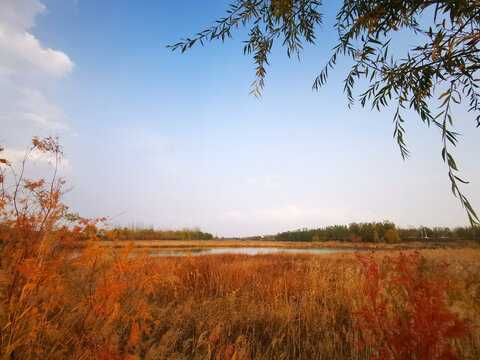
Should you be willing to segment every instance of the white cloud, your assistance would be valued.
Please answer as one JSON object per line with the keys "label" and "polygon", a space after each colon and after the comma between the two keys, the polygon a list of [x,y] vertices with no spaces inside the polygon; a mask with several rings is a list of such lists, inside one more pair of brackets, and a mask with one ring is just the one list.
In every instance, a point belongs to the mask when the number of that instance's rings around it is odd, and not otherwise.
{"label": "white cloud", "polygon": [[40,129],[47,130],[62,130],[69,127],[65,124],[66,116],[59,107],[49,103],[39,86],[49,86],[51,81],[69,74],[74,69],[74,63],[64,52],[52,49],[42,44],[30,30],[35,27],[35,17],[48,11],[45,6],[40,0],[0,0],[0,121],[7,121],[10,128],[10,137],[15,137],[15,131],[11,130],[17,128],[17,137],[20,137],[20,129],[24,133],[36,134]]}
{"label": "white cloud", "polygon": [[0,23],[5,24],[10,28],[19,30],[28,29],[34,26],[34,19],[37,14],[46,12],[45,6],[39,0],[2,0],[0,3]]}
{"label": "white cloud", "polygon": [[15,86],[11,84],[0,84],[0,120],[8,121],[10,125],[17,124],[18,128],[23,130],[27,129],[31,129],[31,136],[39,129],[46,130],[64,130],[69,128],[65,121],[67,117],[61,109],[53,105],[49,104],[41,92],[35,89],[29,87]]}
{"label": "white cloud", "polygon": [[74,64],[64,52],[42,46],[38,39],[28,31],[35,25],[34,20],[35,16],[45,12],[45,6],[37,0],[2,0],[0,3],[0,75],[7,76],[12,74],[23,76],[51,76],[58,77],[63,76],[72,71]]}
{"label": "white cloud", "polygon": [[43,47],[37,39],[31,34],[25,31],[13,31],[3,26],[5,24],[0,24],[0,73],[4,76],[12,75],[29,76],[49,76],[60,77],[66,75],[73,69],[74,65],[67,55],[60,51]]}
{"label": "white cloud", "polygon": [[27,88],[21,88],[20,91],[22,95],[17,104],[22,111],[20,115],[19,119],[28,122],[32,122],[42,127],[54,129],[65,129],[69,127],[61,121],[65,116],[60,108],[58,108],[47,103],[42,94],[38,90]]}
{"label": "white cloud", "polygon": [[[2,157],[6,159],[15,167],[20,162],[24,160],[27,152],[26,150],[23,150],[11,148],[5,148],[2,153]],[[35,163],[46,164],[50,165],[54,163],[54,158],[50,155],[36,149],[31,151],[28,157],[27,161]],[[67,170],[71,170],[70,165],[67,158],[62,158],[60,162],[60,169]]]}

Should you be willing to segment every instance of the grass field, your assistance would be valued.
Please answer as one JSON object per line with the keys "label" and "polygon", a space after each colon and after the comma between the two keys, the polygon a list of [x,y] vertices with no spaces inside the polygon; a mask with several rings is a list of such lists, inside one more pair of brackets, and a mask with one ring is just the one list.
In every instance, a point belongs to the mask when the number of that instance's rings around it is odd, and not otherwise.
{"label": "grass field", "polygon": [[[1,359],[219,359],[370,359],[392,343],[396,336],[406,334],[409,342],[397,351],[414,348],[434,351],[424,359],[443,359],[441,350],[450,349],[462,359],[480,359],[480,250],[470,249],[459,250],[449,249],[420,250],[414,267],[408,265],[401,268],[395,265],[399,254],[417,254],[413,252],[386,251],[319,255],[295,254],[236,255],[232,254],[173,257],[153,257],[145,252],[131,257],[134,246],[102,248],[93,241],[81,251],[52,253],[39,252],[34,259],[24,261],[16,274],[6,271],[0,272],[0,294],[4,300],[0,305],[1,331]],[[373,326],[354,313],[362,312],[368,316],[375,314]],[[404,356],[382,357],[386,359],[412,359],[408,351]],[[362,256],[371,264],[366,268],[357,256]],[[455,316],[467,330],[456,325]],[[371,261],[379,265],[372,273]],[[376,291],[372,302],[372,284]]]}
{"label": "grass field", "polygon": [[[359,288],[362,281],[361,268],[352,255],[295,255],[277,254],[256,256],[238,255],[221,255],[180,258],[162,258],[150,259],[149,270],[162,276],[148,303],[152,316],[158,323],[152,330],[135,348],[136,355],[149,359],[227,359],[235,353],[238,358],[251,359],[369,359],[373,354],[369,348],[358,350],[359,332],[355,327],[351,312],[360,309],[365,299]],[[446,273],[454,288],[449,293],[445,306],[466,323],[471,331],[470,336],[451,342],[461,358],[480,359],[480,250],[423,250],[421,253],[430,269],[447,261],[450,265]],[[382,272],[387,273],[394,271],[387,265],[382,265]],[[387,252],[375,255],[380,258],[386,256]]]}
{"label": "grass field", "polygon": [[[337,242],[207,241],[100,241],[110,233],[99,229],[106,219],[88,219],[66,213],[67,207],[60,202],[62,181],[28,181],[15,177],[14,186],[3,186],[0,198],[0,359],[89,359],[108,360],[159,359],[257,360],[278,359],[392,359],[399,360],[480,359],[480,250],[475,242],[421,242],[400,244]],[[224,254],[175,257],[151,256],[151,249],[189,249],[215,247],[268,247],[291,248],[340,247],[383,250],[318,255],[277,253],[256,255]],[[41,141],[34,139],[33,146],[53,153],[57,160],[60,151],[53,138]]]}

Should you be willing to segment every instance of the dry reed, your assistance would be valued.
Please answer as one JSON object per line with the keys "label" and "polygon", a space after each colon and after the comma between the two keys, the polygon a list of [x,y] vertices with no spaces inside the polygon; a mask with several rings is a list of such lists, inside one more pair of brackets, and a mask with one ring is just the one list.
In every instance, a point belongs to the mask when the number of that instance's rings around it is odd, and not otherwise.
{"label": "dry reed", "polygon": [[[98,237],[101,220],[84,219],[68,212],[68,207],[61,202],[63,180],[57,178],[57,169],[62,153],[56,138],[34,139],[17,173],[13,166],[0,154],[0,164],[9,169],[13,185],[7,185],[4,168],[0,168],[0,359],[226,359],[370,359],[376,350],[373,346],[359,347],[363,330],[353,314],[369,302],[362,287],[365,271],[352,253],[320,255],[302,254],[235,255],[231,254],[178,257],[153,257],[146,252],[133,256],[140,243],[119,244],[110,233],[102,232],[113,241],[100,242]],[[437,250],[420,250],[426,274],[434,280],[428,282],[430,289],[435,288],[435,270],[440,266],[445,269],[444,276],[452,285],[445,300],[445,312],[442,305],[437,313],[458,316],[469,329],[468,337],[447,337],[438,339],[449,344],[461,358],[480,359],[480,250]],[[32,181],[23,177],[28,155],[36,149],[53,156],[55,166],[51,180]],[[379,272],[387,290],[390,281],[395,281],[395,268],[379,260],[395,252],[383,251],[375,255],[381,265]],[[183,243],[184,248],[207,245],[206,241]],[[281,243],[273,246],[299,247],[298,243]],[[231,246],[254,246],[240,241]],[[213,246],[227,245],[222,242],[207,242]],[[384,296],[386,300],[394,295],[387,292]],[[401,296],[391,303],[403,301]]]}
{"label": "dry reed", "polygon": [[[353,260],[353,254],[319,255],[291,255],[283,254],[250,256],[225,254],[183,258],[157,258],[149,259],[151,271],[162,274],[162,279],[150,301],[153,317],[159,321],[158,325],[137,349],[139,356],[149,359],[166,358],[187,359],[228,358],[227,350],[251,359],[369,359],[372,354],[368,348],[361,350],[357,349],[358,334],[352,321],[351,312],[359,308],[364,300],[359,291],[362,270]],[[456,340],[455,346],[461,358],[478,358],[480,354],[480,305],[479,301],[480,289],[480,251],[432,250],[421,253],[430,265],[439,264],[445,260],[451,263],[447,273],[457,289],[449,293],[447,308],[459,316],[472,331],[468,338]]]}

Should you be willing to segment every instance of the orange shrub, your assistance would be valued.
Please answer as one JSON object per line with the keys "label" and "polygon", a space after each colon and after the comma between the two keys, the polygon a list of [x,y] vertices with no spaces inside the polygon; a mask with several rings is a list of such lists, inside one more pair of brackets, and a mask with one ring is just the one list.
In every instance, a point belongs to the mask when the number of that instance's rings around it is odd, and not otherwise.
{"label": "orange shrub", "polygon": [[[425,268],[423,259],[418,252],[407,254],[400,252],[394,257],[386,256],[383,260],[384,269],[380,269],[373,252],[367,255],[357,254],[357,261],[362,265],[364,277],[362,287],[362,291],[366,299],[365,303],[359,311],[352,312],[353,317],[357,319],[357,326],[361,330],[364,340],[359,342],[360,349],[367,343],[377,354],[371,359],[393,359],[402,360],[417,359],[421,360],[444,359],[456,359],[451,346],[451,340],[468,335],[467,329],[463,322],[445,308],[446,292],[451,289],[445,276],[444,267],[438,267],[433,271]],[[392,271],[388,271],[387,267],[393,267]]]}
{"label": "orange shrub", "polygon": [[[98,247],[98,227],[105,219],[92,220],[81,218],[67,212],[69,208],[61,203],[63,180],[57,177],[58,166],[61,160],[62,150],[56,139],[51,137],[41,140],[35,137],[19,168],[2,158],[0,203],[1,245],[0,282],[0,355],[4,358],[68,358],[81,356],[105,358],[112,358],[115,353],[126,356],[135,352],[135,345],[143,334],[147,334],[154,323],[145,299],[151,293],[158,275],[148,274],[142,257],[130,257],[131,246],[119,249]],[[33,151],[51,156],[54,166],[52,176],[49,181],[42,179],[36,181],[25,178],[26,166]]]}
{"label": "orange shrub", "polygon": [[[56,176],[62,152],[56,139],[48,138],[43,140],[35,139],[19,169],[0,156],[0,359],[237,359],[306,359],[345,358],[368,359],[372,354],[388,358],[392,353],[399,358],[439,358],[452,355],[451,341],[456,340],[463,357],[476,358],[480,356],[480,344],[478,335],[464,340],[465,326],[443,305],[450,288],[446,278],[456,277],[463,286],[454,299],[455,305],[474,328],[480,312],[475,296],[480,278],[480,250],[471,254],[437,250],[431,257],[437,259],[439,254],[457,261],[455,269],[426,265],[419,255],[404,255],[394,258],[384,255],[385,261],[376,260],[373,256],[359,257],[357,262],[352,262],[352,254],[318,256],[305,254],[273,254],[253,256],[228,254],[193,257],[153,257],[148,254],[132,255],[133,245],[120,246],[111,232],[105,230],[105,219],[85,219],[70,213],[61,201],[64,182]],[[34,150],[52,156],[54,165],[52,176],[48,181],[26,179],[24,175],[28,157]],[[110,239],[106,248],[99,245],[99,234]],[[362,349],[355,347],[360,333],[366,346]],[[356,289],[363,275],[364,281],[360,295]]]}

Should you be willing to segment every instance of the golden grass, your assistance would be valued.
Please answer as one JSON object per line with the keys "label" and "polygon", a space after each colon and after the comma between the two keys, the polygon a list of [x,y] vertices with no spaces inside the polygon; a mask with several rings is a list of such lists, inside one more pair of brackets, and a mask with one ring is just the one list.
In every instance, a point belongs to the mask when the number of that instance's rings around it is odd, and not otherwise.
{"label": "golden grass", "polygon": [[[140,359],[370,359],[374,354],[372,348],[357,349],[356,345],[360,335],[351,314],[369,301],[362,286],[364,269],[351,253],[321,255],[281,253],[251,256],[230,254],[177,257],[157,257],[149,255],[149,248],[268,247],[375,247],[383,249],[466,246],[458,243],[381,244],[260,242],[256,241],[144,241],[135,243],[110,241],[98,242],[98,225],[103,219],[83,219],[71,214],[66,218],[72,222],[68,228],[63,222],[66,207],[59,202],[62,182],[55,181],[56,169],[52,180],[33,182],[14,176],[13,186],[5,186],[0,199],[0,220],[2,224],[0,268],[0,359],[98,359],[103,360]],[[435,287],[437,264],[450,263],[443,276],[456,286],[449,291],[445,306],[463,320],[468,327],[470,335],[450,343],[462,359],[480,359],[480,250],[420,250],[426,261],[420,264],[432,278],[431,286]],[[387,290],[399,273],[393,265],[380,261],[374,273],[382,275],[382,300],[394,296]],[[61,157],[61,149],[54,138],[41,140],[34,138],[31,149],[53,154],[56,165]],[[399,289],[393,300],[398,304],[405,299]],[[379,251],[375,255],[379,260],[394,251]],[[427,299],[443,300],[443,289],[441,294]],[[399,318],[410,324],[404,314]]]}
{"label": "golden grass", "polygon": [[[360,349],[356,346],[361,335],[351,314],[366,304],[367,298],[361,287],[363,280],[363,268],[355,259],[355,253],[343,253],[319,255],[282,253],[255,255],[222,254],[179,257],[157,257],[144,254],[134,257],[129,256],[129,249],[103,249],[93,246],[72,258],[73,266],[59,267],[59,278],[54,270],[47,278],[36,280],[37,286],[24,285],[22,292],[29,296],[11,303],[22,311],[13,313],[15,323],[7,319],[11,311],[2,304],[0,311],[2,343],[0,357],[4,359],[177,359],[266,359],[369,359],[375,354],[370,347]],[[469,328],[470,336],[450,342],[461,359],[480,359],[480,250],[453,250],[435,249],[419,251],[426,261],[423,265],[431,275],[436,266],[448,262],[446,276],[454,287],[449,293],[445,304],[448,310],[459,316]],[[399,252],[381,251],[375,254],[385,279],[394,279],[393,267],[380,261]],[[10,274],[0,274],[0,295],[5,299],[8,286],[1,285],[2,278],[10,280]],[[392,295],[384,289],[386,298]]]}
{"label": "golden grass", "polygon": [[[367,349],[360,351],[355,346],[359,334],[354,328],[350,313],[360,307],[364,300],[359,293],[361,270],[351,254],[307,255],[270,254],[253,256],[224,254],[177,258],[171,257],[149,259],[149,271],[161,274],[162,281],[149,301],[153,317],[159,322],[151,334],[138,344],[136,353],[147,359],[196,359],[215,358],[224,359],[228,348],[239,357],[251,359],[369,359],[372,354]],[[423,250],[422,254],[429,265],[449,262],[448,275],[457,289],[449,294],[447,307],[465,321],[471,331],[471,337],[455,342],[455,347],[461,358],[480,358],[480,250]],[[382,252],[378,257],[385,256],[386,252]]]}

